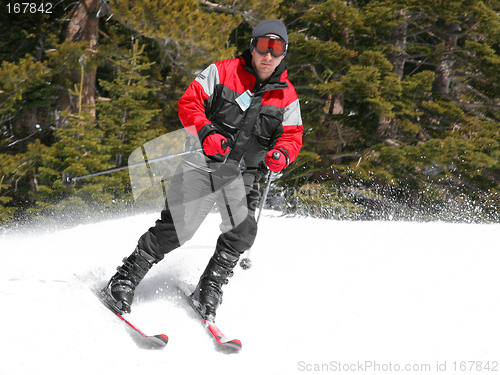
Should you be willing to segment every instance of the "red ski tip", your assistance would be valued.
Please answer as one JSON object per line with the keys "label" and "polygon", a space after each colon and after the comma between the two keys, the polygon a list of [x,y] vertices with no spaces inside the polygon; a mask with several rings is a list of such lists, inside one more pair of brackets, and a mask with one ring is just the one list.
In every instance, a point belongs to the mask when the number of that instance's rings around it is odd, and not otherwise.
{"label": "red ski tip", "polygon": [[127,326],[140,335],[145,340],[147,344],[151,344],[158,347],[165,347],[168,343],[168,336],[164,334],[162,334],[151,336],[147,335],[143,332],[136,326],[129,321],[120,314],[115,314],[123,321],[127,324]]}
{"label": "red ski tip", "polygon": [[167,345],[169,340],[167,335],[163,334],[158,334],[160,335],[150,336],[146,336],[151,339],[151,340],[156,339],[157,344],[162,347]]}
{"label": "red ski tip", "polygon": [[242,346],[241,341],[237,339],[231,341],[229,341],[224,344],[224,345],[233,347],[234,349],[241,350]]}

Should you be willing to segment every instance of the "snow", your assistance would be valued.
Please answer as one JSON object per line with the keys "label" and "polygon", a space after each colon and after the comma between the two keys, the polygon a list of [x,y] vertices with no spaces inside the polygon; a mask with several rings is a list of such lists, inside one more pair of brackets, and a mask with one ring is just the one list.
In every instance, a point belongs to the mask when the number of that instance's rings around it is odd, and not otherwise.
{"label": "snow", "polygon": [[217,351],[211,339],[176,292],[176,281],[195,284],[212,254],[218,233],[218,215],[211,214],[192,240],[153,268],[138,288],[131,318],[147,334],[166,333],[171,341],[164,350],[141,350],[129,336],[122,323],[104,308],[89,290],[110,278],[123,258],[131,253],[139,236],[156,220],[158,214],[144,214],[64,229],[46,230],[20,230],[0,235],[0,294],[2,301],[0,333],[0,373],[8,375],[23,374],[138,374],[143,373],[186,374],[293,374],[317,372],[378,373],[398,372],[459,373],[459,365],[488,367],[500,372],[500,254],[498,244],[499,225],[398,222],[361,222],[279,217],[273,211],[265,211],[261,218],[258,238],[252,251],[253,267],[249,270],[236,269],[235,275],[225,288],[224,303],[219,309],[217,323],[228,338],[239,338],[243,344],[242,353],[229,355]]}

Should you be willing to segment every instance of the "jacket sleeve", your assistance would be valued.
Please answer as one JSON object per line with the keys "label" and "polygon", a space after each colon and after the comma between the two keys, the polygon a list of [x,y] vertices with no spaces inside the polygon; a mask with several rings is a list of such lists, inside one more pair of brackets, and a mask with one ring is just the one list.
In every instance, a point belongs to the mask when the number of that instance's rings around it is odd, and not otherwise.
{"label": "jacket sleeve", "polygon": [[216,130],[214,126],[208,119],[206,115],[206,108],[211,98],[214,94],[216,85],[219,83],[219,74],[216,65],[212,64],[198,75],[198,76],[188,87],[178,102],[178,114],[181,122],[188,132],[194,135],[198,135],[201,144],[205,137]]}
{"label": "jacket sleeve", "polygon": [[287,166],[296,159],[303,144],[302,140],[303,132],[303,126],[298,98],[285,108],[283,123],[283,132],[276,144],[275,148],[285,153],[287,157]]}

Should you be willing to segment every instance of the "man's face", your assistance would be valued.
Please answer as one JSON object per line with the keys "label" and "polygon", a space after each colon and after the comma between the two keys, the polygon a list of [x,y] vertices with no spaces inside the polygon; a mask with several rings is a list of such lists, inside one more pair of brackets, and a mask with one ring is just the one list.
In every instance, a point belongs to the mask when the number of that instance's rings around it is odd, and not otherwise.
{"label": "man's face", "polygon": [[[258,75],[261,80],[264,81],[268,79],[272,74],[276,68],[280,63],[283,60],[284,56],[274,57],[269,51],[265,54],[261,54],[257,52],[255,47],[252,52],[252,64],[255,71]],[[267,34],[267,36],[276,36],[273,34]]]}

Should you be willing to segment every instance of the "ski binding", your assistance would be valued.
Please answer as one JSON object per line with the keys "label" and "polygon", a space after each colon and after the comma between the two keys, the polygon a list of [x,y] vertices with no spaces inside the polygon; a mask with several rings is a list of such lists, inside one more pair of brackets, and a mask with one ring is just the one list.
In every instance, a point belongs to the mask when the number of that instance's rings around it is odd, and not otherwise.
{"label": "ski binding", "polygon": [[230,352],[239,352],[242,348],[242,344],[240,340],[236,339],[231,340],[227,338],[217,326],[215,322],[205,319],[195,300],[192,298],[192,294],[188,287],[181,283],[178,287],[183,296],[186,298],[190,305],[196,313],[197,316],[201,318],[201,322],[208,331],[213,338],[217,344],[218,348]]}

